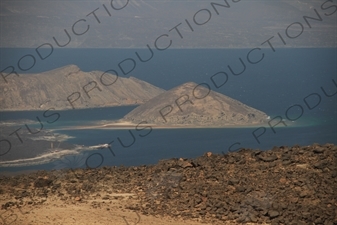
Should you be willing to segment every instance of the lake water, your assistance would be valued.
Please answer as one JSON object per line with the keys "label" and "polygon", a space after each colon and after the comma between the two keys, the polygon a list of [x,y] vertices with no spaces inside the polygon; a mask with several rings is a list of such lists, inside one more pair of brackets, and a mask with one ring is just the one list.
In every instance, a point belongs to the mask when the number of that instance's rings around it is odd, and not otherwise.
{"label": "lake water", "polygon": [[[189,49],[181,50],[175,49],[155,53],[152,59],[145,63],[138,62],[134,70],[124,77],[133,76],[165,89],[169,89],[188,81],[193,81],[197,83],[208,83],[213,90],[234,98],[250,106],[266,112],[272,118],[277,116],[282,117],[284,124],[280,123],[274,127],[274,132],[271,127],[259,128],[216,128],[188,129],[153,129],[146,137],[140,137],[148,132],[131,129],[85,129],[77,130],[65,129],[69,126],[91,124],[97,121],[119,119],[134,108],[134,106],[76,110],[60,111],[61,118],[53,124],[45,124],[45,129],[52,129],[56,132],[73,136],[68,142],[81,145],[90,146],[113,141],[112,146],[113,153],[108,149],[92,151],[86,151],[75,157],[69,156],[47,164],[23,167],[0,168],[3,171],[10,171],[75,167],[85,167],[86,163],[91,167],[95,167],[107,165],[136,165],[156,163],[160,159],[178,157],[196,157],[208,151],[216,153],[228,152],[230,145],[232,150],[242,147],[266,150],[275,146],[286,145],[291,146],[296,144],[307,145],[315,143],[332,143],[337,144],[337,90],[336,79],[337,69],[336,65],[337,57],[336,49],[329,49],[278,49],[274,52],[268,49],[261,50],[264,54],[264,60],[256,64],[247,63],[247,53],[252,49]],[[132,58],[136,59],[135,50],[146,56],[147,50],[133,49],[116,49],[112,50],[98,49],[57,49],[47,60],[38,62],[29,72],[39,72],[71,64],[76,64],[84,71],[113,69],[122,74],[117,64],[127,58]],[[13,64],[22,56],[32,51],[31,49],[2,49],[2,54],[12,54],[1,63],[1,68]],[[1,113],[1,120],[26,119],[36,120],[36,116],[41,116],[43,112],[35,111],[28,112],[7,112]],[[224,72],[228,74],[228,79],[226,84],[218,89],[209,77],[219,72]],[[233,75],[228,67],[238,70],[242,67],[239,58],[246,62],[246,70],[239,75]],[[261,55],[256,53],[252,58],[256,59]],[[273,120],[270,125],[275,125],[278,120]],[[256,136],[261,135],[258,140],[254,136],[254,130]]]}

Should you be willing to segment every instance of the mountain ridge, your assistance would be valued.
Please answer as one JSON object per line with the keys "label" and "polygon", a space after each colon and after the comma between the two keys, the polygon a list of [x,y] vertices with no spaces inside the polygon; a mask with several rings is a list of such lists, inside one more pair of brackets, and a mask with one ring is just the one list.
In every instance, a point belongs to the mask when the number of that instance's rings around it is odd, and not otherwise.
{"label": "mountain ridge", "polygon": [[68,65],[63,67],[58,68],[40,73],[30,74],[22,74],[16,79],[8,84],[4,83],[0,83],[0,111],[5,111],[42,110],[52,108],[59,110],[104,107],[117,106],[136,105],[141,104],[158,95],[164,92],[165,90],[133,77],[128,78],[118,77],[112,74],[106,73],[102,76],[104,72],[100,71],[82,72],[76,65]]}

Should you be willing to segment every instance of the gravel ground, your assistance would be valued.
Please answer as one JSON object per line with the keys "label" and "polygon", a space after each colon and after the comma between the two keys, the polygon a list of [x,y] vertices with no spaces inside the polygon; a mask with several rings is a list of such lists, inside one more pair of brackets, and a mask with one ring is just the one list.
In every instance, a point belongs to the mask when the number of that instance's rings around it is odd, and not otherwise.
{"label": "gravel ground", "polygon": [[[193,159],[173,159],[161,160],[155,165],[148,165],[133,167],[104,167],[96,169],[83,169],[52,171],[40,171],[28,174],[12,176],[0,176],[0,195],[1,215],[9,211],[26,210],[35,207],[36,214],[21,215],[22,221],[28,222],[20,224],[34,224],[34,220],[41,219],[37,214],[46,207],[64,207],[68,209],[87,206],[86,210],[96,212],[99,208],[101,213],[113,210],[121,210],[134,216],[134,224],[147,224],[143,221],[154,221],[158,224],[197,224],[201,223],[216,224],[282,224],[289,225],[312,224],[333,225],[337,223],[337,146],[330,144],[314,144],[310,146],[279,146],[267,151],[244,149],[223,155],[214,154],[209,151],[200,157]],[[52,218],[54,208],[51,208],[39,223],[62,224],[61,219]],[[78,221],[85,218],[84,214],[76,213]],[[83,224],[89,224],[90,214],[85,214],[89,218]],[[98,221],[105,221],[102,216],[97,216]],[[138,221],[135,215],[139,215],[143,220]],[[63,224],[81,224],[77,223],[63,222]],[[128,224],[123,221],[119,224]]]}

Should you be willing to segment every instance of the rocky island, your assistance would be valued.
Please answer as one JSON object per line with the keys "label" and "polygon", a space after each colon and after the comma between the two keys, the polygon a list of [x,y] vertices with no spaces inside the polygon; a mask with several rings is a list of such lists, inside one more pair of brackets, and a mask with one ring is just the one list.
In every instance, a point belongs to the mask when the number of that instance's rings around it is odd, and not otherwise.
{"label": "rocky island", "polygon": [[125,78],[106,72],[97,71],[83,72],[74,64],[41,73],[20,75],[15,79],[10,80],[8,84],[3,81],[0,85],[0,111],[50,110],[48,109],[58,110],[92,108],[133,105],[140,105],[120,120],[116,126],[128,126],[144,122],[160,127],[220,127],[257,125],[266,122],[268,116],[263,112],[248,106],[241,102],[192,82],[186,83],[167,91],[143,81],[133,77]]}
{"label": "rocky island", "polygon": [[125,116],[118,122],[123,123],[139,123],[143,121],[159,126],[166,126],[170,127],[174,126],[193,127],[215,127],[238,126],[244,126],[257,125],[266,122],[268,117],[266,113],[248,106],[241,102],[217,92],[211,90],[205,87],[192,82],[188,82],[163,93],[151,99],[145,103],[139,106]]}
{"label": "rocky island", "polygon": [[141,104],[150,99],[165,91],[146,82],[133,77],[127,78],[119,77],[113,74],[100,71],[83,72],[75,65],[69,65],[67,66],[44,72],[35,74],[21,74],[17,77],[8,81],[10,83],[0,82],[0,111],[7,111],[42,110],[52,108],[57,110],[89,108],[114,106],[135,105]]}

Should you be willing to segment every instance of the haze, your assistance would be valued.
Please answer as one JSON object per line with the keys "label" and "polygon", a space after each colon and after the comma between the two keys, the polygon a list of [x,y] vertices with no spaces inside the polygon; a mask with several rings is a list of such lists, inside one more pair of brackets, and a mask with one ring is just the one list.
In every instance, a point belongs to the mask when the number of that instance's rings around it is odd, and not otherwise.
{"label": "haze", "polygon": [[[29,1],[1,1],[0,17],[1,29],[1,36],[0,47],[35,48],[45,43],[51,43],[54,47],[58,47],[54,42],[53,37],[58,40],[60,44],[67,48],[146,48],[147,44],[153,46],[156,39],[162,35],[166,35],[157,44],[162,46],[167,45],[168,41],[172,40],[171,48],[227,48],[256,47],[275,35],[274,47],[336,47],[336,14],[337,7],[335,1],[305,0],[290,1],[286,0],[243,0],[235,2],[228,0],[229,8],[216,6],[219,16],[209,3],[226,4],[224,0],[202,1],[185,0],[181,1],[165,0],[160,1],[146,0],[128,0],[70,1],[32,0]],[[279,32],[284,38],[287,27],[293,24],[288,31],[290,36],[295,36],[300,33],[300,24],[304,25],[302,38],[287,39],[285,44],[275,40]],[[309,19],[311,29],[302,16],[318,18],[317,13],[321,16],[321,21]],[[66,45],[68,39],[65,33],[64,28],[68,31],[72,40]],[[174,27],[179,28],[180,34],[176,31]],[[197,25],[192,18],[198,23],[204,25]],[[77,35],[73,33],[73,28]],[[190,23],[190,27],[186,20]]]}

